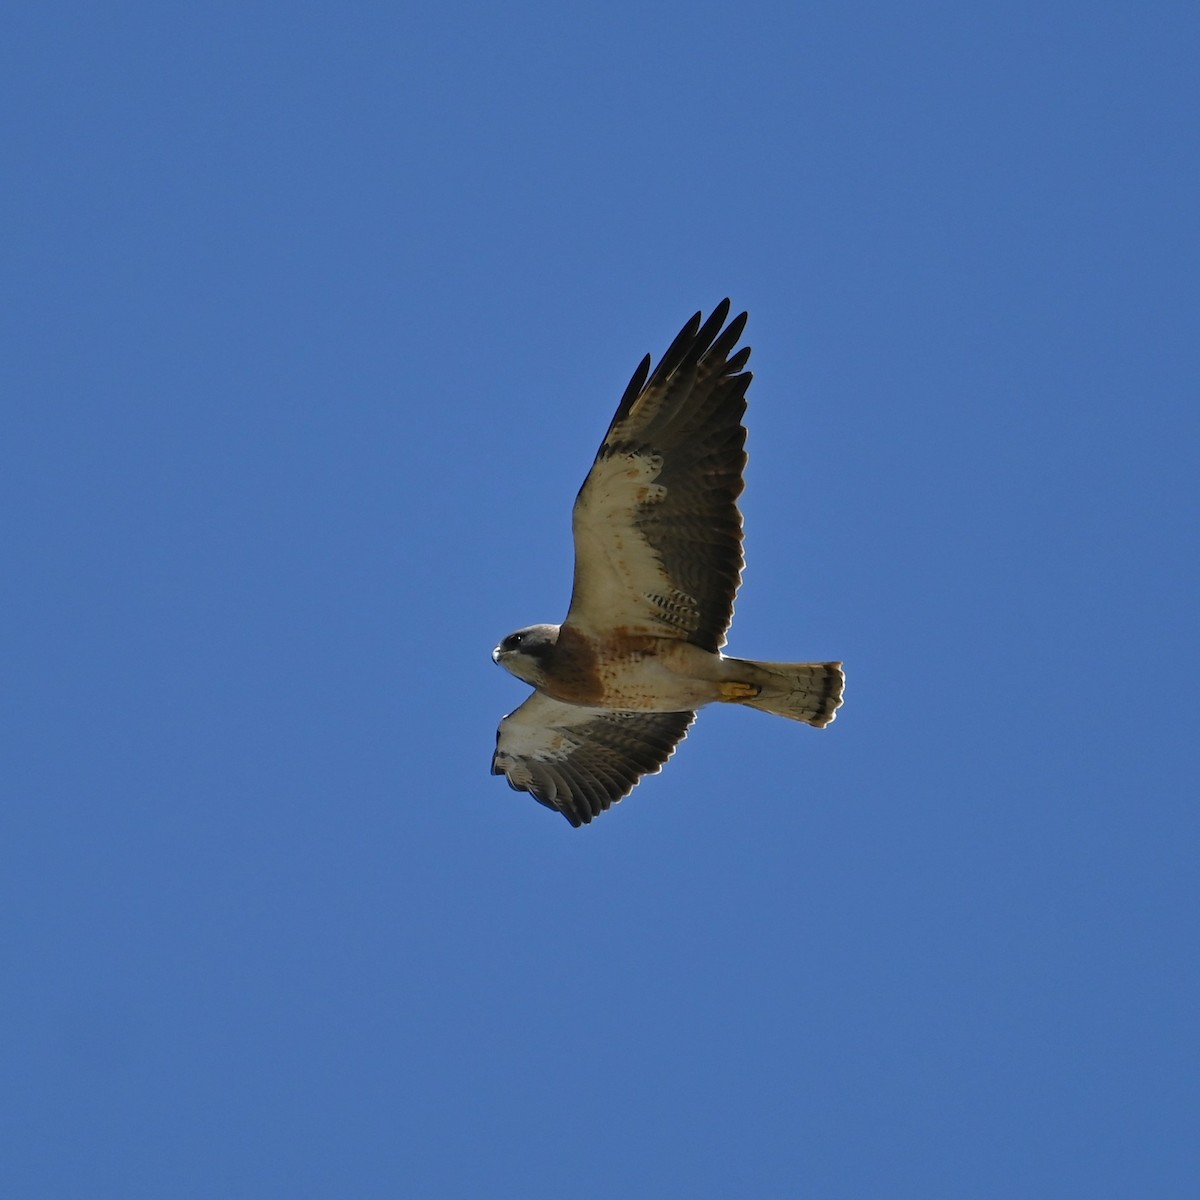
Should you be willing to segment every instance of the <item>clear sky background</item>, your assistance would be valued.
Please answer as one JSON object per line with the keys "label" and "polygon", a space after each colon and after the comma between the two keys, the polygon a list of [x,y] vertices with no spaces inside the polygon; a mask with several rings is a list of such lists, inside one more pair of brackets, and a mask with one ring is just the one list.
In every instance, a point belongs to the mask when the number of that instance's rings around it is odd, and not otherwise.
{"label": "clear sky background", "polygon": [[[11,1197],[1193,1197],[1199,1172],[1196,691],[1200,9],[1186,3],[614,4],[26,4],[3,18],[2,674],[0,1192]],[[742,656],[846,660],[846,707],[825,733],[742,709],[707,710],[665,772],[581,831],[488,774],[496,722],[528,693],[488,657],[505,632],[564,614],[570,585],[569,507],[633,366],[726,294],[752,314],[746,578],[729,647]]]}

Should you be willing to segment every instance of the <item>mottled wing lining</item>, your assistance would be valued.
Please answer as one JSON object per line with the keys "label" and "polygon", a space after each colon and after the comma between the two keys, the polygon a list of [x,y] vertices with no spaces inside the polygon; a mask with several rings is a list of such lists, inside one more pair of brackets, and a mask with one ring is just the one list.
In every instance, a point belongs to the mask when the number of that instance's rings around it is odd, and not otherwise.
{"label": "mottled wing lining", "polygon": [[644,774],[657,773],[683,738],[695,716],[695,712],[657,713],[612,711],[564,704],[535,691],[526,702],[500,722],[491,773],[505,776],[511,788],[528,792],[540,803],[561,813],[575,827],[586,824],[629,793]]}
{"label": "mottled wing lining", "polygon": [[[713,653],[724,644],[743,565],[741,516],[736,503],[743,487],[745,393],[752,376],[743,370],[751,352],[746,346],[729,357],[745,326],[744,312],[721,331],[730,307],[725,299],[702,325],[699,313],[687,323],[652,373],[645,358],[629,383],[575,506],[576,574],[570,618],[599,627],[605,601],[611,609],[612,583],[597,577],[606,564],[594,562],[599,548],[608,550],[610,560],[633,559],[642,588],[627,604],[653,622]],[[632,538],[649,547],[640,563]],[[613,528],[618,515],[632,528]]]}

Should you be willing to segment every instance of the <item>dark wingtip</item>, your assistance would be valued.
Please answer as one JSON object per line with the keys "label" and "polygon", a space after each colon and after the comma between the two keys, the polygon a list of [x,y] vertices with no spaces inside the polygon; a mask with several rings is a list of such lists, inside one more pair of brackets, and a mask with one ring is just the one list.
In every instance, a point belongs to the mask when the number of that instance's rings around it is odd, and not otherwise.
{"label": "dark wingtip", "polygon": [[701,328],[703,312],[697,311],[685,324],[672,342],[655,367],[649,383],[653,384],[668,378],[684,359],[694,344]]}
{"label": "dark wingtip", "polygon": [[718,337],[728,315],[730,307],[730,302],[727,298],[715,307],[696,334],[688,357],[697,360],[707,352]]}
{"label": "dark wingtip", "polygon": [[610,429],[618,422],[626,417],[645,385],[649,374],[652,358],[650,354],[646,354],[633,374],[623,394],[613,419],[610,425]]}
{"label": "dark wingtip", "polygon": [[[714,330],[712,344],[705,352],[705,358],[724,363],[728,360],[743,332],[748,318],[747,312],[742,312],[732,320],[726,328],[718,334]],[[729,361],[738,363],[736,367],[731,367],[730,363],[726,363],[723,374],[733,374],[746,362],[750,353],[750,347],[744,347]]]}
{"label": "dark wingtip", "polygon": [[735,375],[742,371],[749,359],[751,354],[751,348],[746,345],[726,361],[724,373],[727,375]]}
{"label": "dark wingtip", "polygon": [[[749,314],[743,310],[723,329],[732,305],[729,297],[725,297],[715,306],[706,320],[701,309],[696,311],[684,325],[651,371],[651,355],[645,355],[629,381],[605,436],[606,442],[616,426],[629,415],[641,395],[649,388],[665,383],[676,371],[689,364],[693,367],[703,359],[725,363],[743,333]],[[750,347],[742,347],[727,364],[723,374],[734,375],[743,368],[750,355]]]}

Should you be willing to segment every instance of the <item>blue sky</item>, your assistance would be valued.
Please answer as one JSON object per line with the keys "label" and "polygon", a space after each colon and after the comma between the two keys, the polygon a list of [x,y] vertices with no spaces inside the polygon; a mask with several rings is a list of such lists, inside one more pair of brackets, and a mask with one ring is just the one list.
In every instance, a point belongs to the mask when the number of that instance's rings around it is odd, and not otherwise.
{"label": "blue sky", "polygon": [[[1197,9],[1187,4],[630,5],[43,4],[5,16],[1,495],[4,520],[0,1055],[0,1187],[11,1196],[1189,1197],[1197,1179],[1196,461],[1198,191]],[[729,648],[741,656],[846,660],[846,707],[823,734],[739,708],[705,712],[668,768],[594,825],[578,831],[487,774],[496,723],[527,691],[488,658],[503,633],[564,614],[570,585],[569,506],[634,364],[725,294],[752,314],[746,576]]]}

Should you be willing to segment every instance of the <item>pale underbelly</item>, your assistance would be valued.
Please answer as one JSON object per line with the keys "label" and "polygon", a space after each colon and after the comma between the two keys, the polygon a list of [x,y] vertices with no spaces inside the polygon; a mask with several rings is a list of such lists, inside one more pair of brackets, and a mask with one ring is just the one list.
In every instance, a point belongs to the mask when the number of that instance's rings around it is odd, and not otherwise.
{"label": "pale underbelly", "polygon": [[599,707],[652,712],[675,712],[695,709],[717,700],[720,695],[721,659],[688,644],[675,642],[668,653],[632,656],[598,668],[596,674],[600,687],[599,697],[593,702]]}

